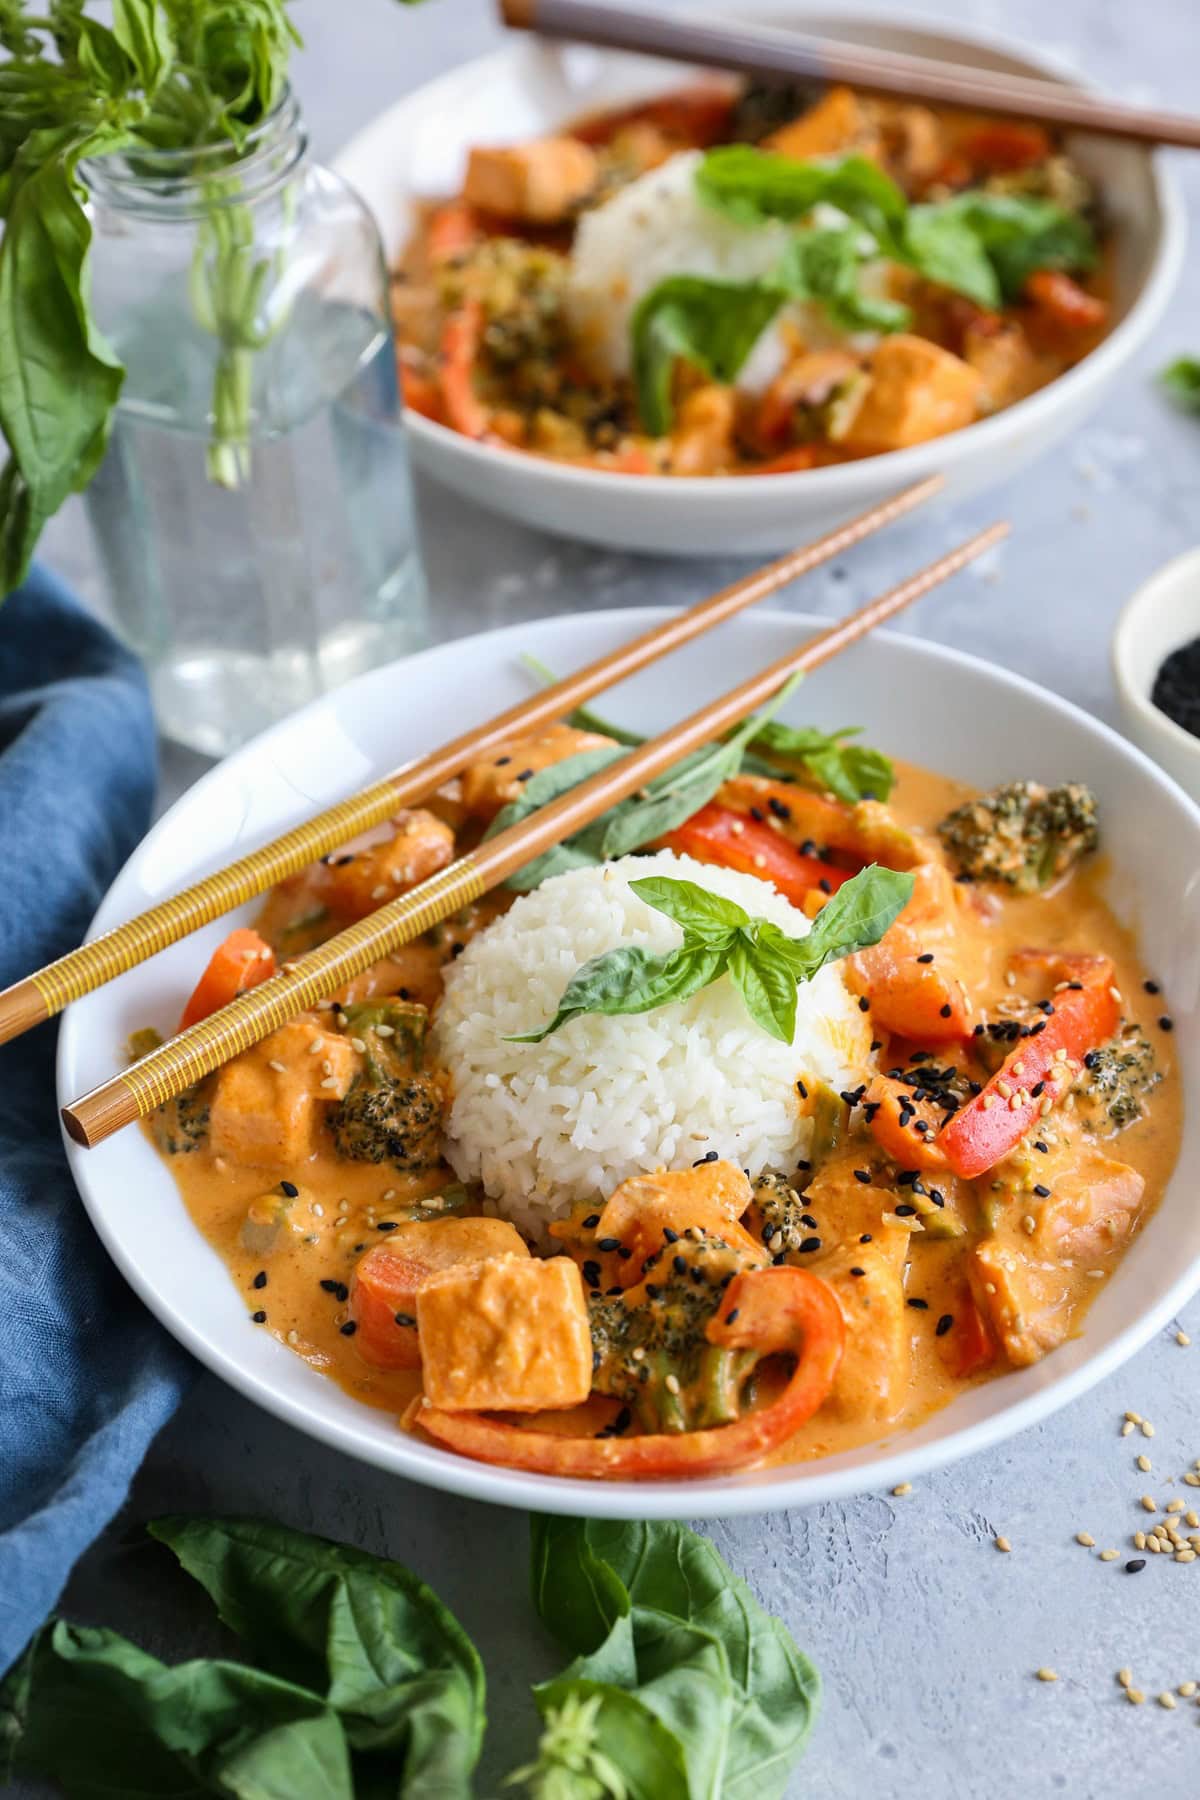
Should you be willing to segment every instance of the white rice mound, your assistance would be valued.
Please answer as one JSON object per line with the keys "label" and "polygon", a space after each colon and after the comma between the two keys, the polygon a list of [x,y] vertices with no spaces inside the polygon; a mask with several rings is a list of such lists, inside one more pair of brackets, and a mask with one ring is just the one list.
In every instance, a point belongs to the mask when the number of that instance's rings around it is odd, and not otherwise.
{"label": "white rice mound", "polygon": [[[581,215],[573,244],[567,306],[586,359],[611,376],[626,376],[631,370],[631,319],[643,295],[669,276],[687,274],[728,281],[746,281],[765,276],[779,264],[794,229],[782,220],[745,224],[724,215],[701,199],[694,184],[703,152],[685,150],[617,191],[609,200]],[[867,350],[876,340],[874,333],[845,334],[832,325],[820,306],[788,304],[764,330],[738,376],[736,386],[749,394],[762,393],[783,366],[797,333],[810,350],[842,345]],[[814,208],[814,223],[842,221],[845,216],[833,207]]]}
{"label": "white rice mound", "polygon": [[577,1201],[603,1198],[631,1174],[691,1166],[713,1149],[755,1176],[767,1170],[790,1172],[807,1152],[812,1124],[800,1114],[797,1080],[823,1079],[838,1091],[858,1081],[871,1063],[869,1025],[834,963],[799,988],[795,1040],[786,1046],[755,1025],[727,976],[688,999],[637,1016],[577,1016],[539,1044],[506,1043],[506,1035],[534,1030],[551,1018],[570,979],[588,959],[633,941],[661,954],[680,943],[680,927],[633,894],[629,882],[655,874],[693,881],[799,938],[810,929],[807,918],[763,880],[663,852],[550,878],[477,936],[446,972],[446,990],[434,1023],[434,1042],[454,1086],[445,1154],[461,1180],[481,1184],[498,1209],[535,1240]]}

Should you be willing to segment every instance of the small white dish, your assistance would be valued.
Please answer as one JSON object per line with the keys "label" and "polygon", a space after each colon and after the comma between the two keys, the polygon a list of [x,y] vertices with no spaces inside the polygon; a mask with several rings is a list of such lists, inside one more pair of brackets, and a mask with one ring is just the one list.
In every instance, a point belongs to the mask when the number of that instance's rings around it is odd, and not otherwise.
{"label": "small white dish", "polygon": [[[946,501],[960,501],[1015,475],[1082,423],[1158,321],[1179,275],[1185,236],[1182,207],[1160,159],[1135,145],[1079,135],[1071,149],[1103,193],[1115,234],[1113,330],[1083,362],[1029,398],[973,426],[914,448],[802,473],[705,478],[623,475],[584,469],[469,439],[420,415],[407,416],[416,461],[459,494],[532,526],[612,548],[682,555],[780,550],[811,537],[935,470],[946,475]],[[340,154],[335,165],[375,211],[389,259],[396,257],[410,233],[419,201],[453,192],[461,184],[470,145],[506,143],[551,131],[586,114],[653,96],[687,83],[698,71],[644,57],[521,38],[418,89],[365,125]],[[814,10],[779,0],[738,17],[989,69],[1078,83],[1078,76],[1042,51],[974,27],[942,25],[897,11]]]}
{"label": "small white dish", "polygon": [[1127,733],[1140,748],[1172,776],[1194,799],[1200,800],[1200,738],[1183,728],[1153,703],[1151,695],[1157,674],[1167,655],[1200,636],[1200,547],[1176,557],[1133,593],[1120,614],[1111,644],[1112,669]]}
{"label": "small white dish", "polygon": [[[1124,738],[1049,692],[977,659],[935,644],[881,631],[829,664],[789,703],[787,717],[831,729],[853,720],[889,753],[986,787],[1015,776],[1074,777],[1100,795],[1109,867],[1107,896],[1169,998],[1186,1100],[1181,1159],[1157,1211],[1097,1298],[1081,1334],[1036,1366],[1014,1371],[962,1394],[916,1429],[828,1459],[694,1482],[600,1483],[537,1476],[473,1462],[403,1433],[394,1416],[359,1403],[249,1321],[246,1299],[190,1220],[170,1171],[135,1127],[90,1150],[67,1144],[71,1169],[99,1236],[126,1278],[164,1325],[209,1368],[266,1409],[341,1452],[427,1485],[510,1506],[608,1517],[691,1518],[762,1512],[880,1490],[1000,1441],[1047,1416],[1110,1373],[1162,1328],[1200,1285],[1200,1211],[1193,1196],[1200,1163],[1200,938],[1193,927],[1200,890],[1200,809]],[[422,751],[529,694],[524,652],[563,672],[603,655],[667,615],[649,608],[561,616],[459,640],[361,677],[283,721],[205,776],[150,832],[117,879],[92,923],[94,936]],[[58,1053],[59,1100],[73,1099],[112,1073],[133,1028],[172,1020],[230,920],[220,920],[71,1007],[63,1020]],[[604,700],[604,710],[642,730],[657,730],[717,694],[777,657],[824,622],[798,613],[747,614],[643,673]]]}

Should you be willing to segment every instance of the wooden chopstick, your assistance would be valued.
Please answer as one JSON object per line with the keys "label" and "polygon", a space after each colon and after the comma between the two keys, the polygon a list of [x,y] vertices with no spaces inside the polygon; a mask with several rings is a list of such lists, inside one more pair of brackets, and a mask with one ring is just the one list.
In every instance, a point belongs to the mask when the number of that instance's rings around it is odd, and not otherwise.
{"label": "wooden chopstick", "polygon": [[467,905],[536,856],[567,837],[698,748],[720,736],[778,690],[793,674],[815,668],[941,583],[1007,535],[1008,524],[996,523],[703,707],[678,724],[636,748],[532,815],[485,842],[406,894],[390,902],[136,1062],[131,1067],[62,1109],[67,1132],[81,1145],[94,1146],[139,1117],[143,1117],[366,970],[373,963]]}
{"label": "wooden chopstick", "polygon": [[1013,114],[1055,125],[1146,143],[1200,148],[1200,118],[1154,108],[1136,107],[1042,79],[1016,76],[764,26],[713,22],[646,8],[586,0],[500,0],[500,13],[508,25],[548,37],[562,38],[745,73],[780,84],[798,79],[848,83],[868,91],[930,101],[988,113]]}
{"label": "wooden chopstick", "polygon": [[558,719],[597,694],[836,557],[925,502],[944,487],[943,477],[935,475],[915,484],[738,581],[434,751],[405,764],[378,783],[325,810],[277,838],[0,992],[0,1043],[16,1037],[112,979],[346,843],[358,833],[387,821],[402,807],[427,796],[471,762],[507,740]]}

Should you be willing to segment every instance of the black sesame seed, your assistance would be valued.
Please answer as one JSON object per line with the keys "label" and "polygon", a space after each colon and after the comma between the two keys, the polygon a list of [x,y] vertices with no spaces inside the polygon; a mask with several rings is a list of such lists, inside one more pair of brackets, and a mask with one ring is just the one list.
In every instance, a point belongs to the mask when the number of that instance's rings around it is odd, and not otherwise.
{"label": "black sesame seed", "polygon": [[534,773],[533,769],[527,769],[518,773],[515,778],[517,782],[523,783],[531,779]]}
{"label": "black sesame seed", "polygon": [[1135,1558],[1126,1562],[1124,1566],[1125,1572],[1132,1573],[1137,1573],[1144,1569],[1147,1561],[1143,1558]]}
{"label": "black sesame seed", "polygon": [[1040,1198],[1049,1198],[1051,1192],[1050,1188],[1043,1184],[1039,1183],[1034,1185],[1033,1192]]}
{"label": "black sesame seed", "polygon": [[1032,1098],[1040,1098],[1044,1091],[1046,1084],[1043,1078],[1031,1088],[1030,1093]]}
{"label": "black sesame seed", "polygon": [[909,1203],[900,1203],[894,1209],[897,1216],[904,1217],[913,1216],[917,1209]]}
{"label": "black sesame seed", "polygon": [[946,1334],[952,1327],[954,1322],[953,1315],[949,1314],[942,1314],[938,1320],[935,1329],[935,1335],[940,1338]]}
{"label": "black sesame seed", "polygon": [[581,1222],[582,1228],[590,1230],[595,1228],[599,1223],[600,1215],[594,1213],[585,1217]]}
{"label": "black sesame seed", "polygon": [[923,1298],[913,1296],[907,1298],[906,1304],[911,1308],[918,1310],[927,1310],[929,1302]]}
{"label": "black sesame seed", "polygon": [[357,1330],[357,1323],[352,1320],[347,1320],[340,1328],[341,1335],[349,1337],[354,1335]]}
{"label": "black sesame seed", "polygon": [[882,1048],[882,1041],[877,1039],[872,1041],[870,1048],[871,1053],[876,1053]]}
{"label": "black sesame seed", "polygon": [[856,1168],[853,1172],[856,1180],[866,1185],[871,1183],[872,1178],[870,1171]]}
{"label": "black sesame seed", "polygon": [[681,1255],[676,1255],[673,1259],[673,1267],[676,1273],[681,1274],[686,1274],[689,1266],[685,1257]]}
{"label": "black sesame seed", "polygon": [[1083,983],[1074,979],[1067,984],[1068,990],[1073,991],[1083,991]]}
{"label": "black sesame seed", "polygon": [[860,1234],[859,1240],[860,1244],[865,1244],[872,1241],[872,1234],[868,1233]]}
{"label": "black sesame seed", "polygon": [[398,1222],[389,1220],[385,1221],[377,1222],[376,1229],[382,1232],[389,1232],[396,1229]]}
{"label": "black sesame seed", "polygon": [[1143,987],[1145,992],[1150,995],[1157,995],[1161,990],[1160,985],[1157,981],[1147,978],[1143,983]]}
{"label": "black sesame seed", "polygon": [[617,1297],[623,1294],[624,1290],[619,1283],[605,1290],[606,1297]]}
{"label": "black sesame seed", "polygon": [[661,1290],[656,1284],[647,1283],[645,1288],[646,1296],[652,1300],[655,1300],[660,1297]]}
{"label": "black sesame seed", "polygon": [[734,1323],[739,1315],[739,1308],[734,1308],[726,1315],[725,1322],[728,1325]]}
{"label": "black sesame seed", "polygon": [[931,964],[935,961],[934,953],[930,952],[920,953],[915,960],[920,964]]}
{"label": "black sesame seed", "polygon": [[265,1310],[260,1309],[254,1312],[251,1316],[252,1322],[259,1324],[266,1323],[267,1315]]}
{"label": "black sesame seed", "polygon": [[603,1252],[612,1252],[620,1249],[620,1239],[615,1237],[607,1237],[597,1241],[597,1249]]}
{"label": "black sesame seed", "polygon": [[797,1080],[796,1085],[797,1090],[801,1098],[806,1100],[809,1097],[807,1088],[803,1080]]}
{"label": "black sesame seed", "polygon": [[973,1035],[977,1037],[983,1035],[986,1029],[985,1025],[982,1023],[977,1023],[974,1028]]}
{"label": "black sesame seed", "polygon": [[946,1002],[939,1010],[941,1018],[949,1019],[952,1015],[952,1008],[950,1004]]}
{"label": "black sesame seed", "polygon": [[749,810],[750,817],[759,823],[766,823],[766,815],[761,809],[756,806],[751,806]]}
{"label": "black sesame seed", "polygon": [[1049,1154],[1049,1147],[1043,1140],[1035,1140],[1033,1146],[1036,1151],[1043,1154]]}
{"label": "black sesame seed", "polygon": [[817,1221],[811,1214],[805,1213],[800,1216],[800,1223],[810,1230],[817,1230]]}
{"label": "black sesame seed", "polygon": [[812,1166],[810,1161],[806,1159],[799,1159],[796,1165],[797,1172],[805,1172],[810,1171]]}
{"label": "black sesame seed", "polygon": [[870,1009],[870,1001],[865,995],[859,997],[858,1004],[860,1012],[867,1013]]}
{"label": "black sesame seed", "polygon": [[298,1197],[299,1191],[298,1187],[293,1183],[287,1180],[282,1180],[279,1184],[281,1192],[287,1197],[291,1199]]}
{"label": "black sesame seed", "polygon": [[940,1189],[932,1188],[929,1191],[928,1196],[937,1207],[944,1207],[945,1203],[945,1198],[943,1193]]}
{"label": "black sesame seed", "polygon": [[798,1247],[799,1252],[804,1254],[813,1253],[820,1250],[823,1242],[819,1236],[810,1236],[803,1239]]}
{"label": "black sesame seed", "polygon": [[716,1150],[711,1150],[703,1156],[695,1161],[692,1166],[697,1168],[720,1159]]}
{"label": "black sesame seed", "polygon": [[600,1267],[594,1260],[588,1260],[583,1263],[581,1273],[586,1284],[594,1289],[598,1288],[600,1284]]}
{"label": "black sesame seed", "polygon": [[396,1312],[394,1315],[394,1322],[399,1326],[403,1328],[415,1328],[416,1324],[416,1320],[413,1315],[403,1312]]}
{"label": "black sesame seed", "polygon": [[1084,1066],[1089,1070],[1094,1070],[1098,1061],[1098,1057],[1096,1051],[1088,1051],[1083,1058]]}
{"label": "black sesame seed", "polygon": [[505,766],[511,763],[512,757],[507,755],[496,758],[494,766],[499,767]]}
{"label": "black sesame seed", "polygon": [[791,808],[785,803],[772,796],[768,801],[769,810],[776,818],[787,819],[791,817]]}
{"label": "black sesame seed", "polygon": [[627,1260],[631,1259],[633,1252],[632,1248],[627,1246],[622,1245],[617,1252],[619,1259],[623,1260]]}
{"label": "black sesame seed", "polygon": [[786,1251],[782,1251],[772,1256],[772,1266],[780,1266],[785,1262],[787,1253]]}
{"label": "black sesame seed", "polygon": [[451,960],[457,959],[462,953],[466,946],[461,942],[455,942],[451,944],[450,955]]}
{"label": "black sesame seed", "polygon": [[678,1241],[679,1233],[669,1227],[663,1226],[663,1237],[667,1243],[674,1243]]}
{"label": "black sesame seed", "polygon": [[764,1245],[769,1245],[770,1243],[777,1234],[777,1228],[774,1224],[768,1223],[763,1226],[761,1235]]}
{"label": "black sesame seed", "polygon": [[1168,1015],[1165,1014],[1160,1016],[1157,1022],[1161,1030],[1165,1032],[1169,1032],[1173,1030],[1173,1019]]}
{"label": "black sesame seed", "polygon": [[254,1277],[252,1283],[252,1287],[258,1291],[266,1287],[268,1278],[265,1270],[260,1270]]}
{"label": "black sesame seed", "polygon": [[849,1273],[852,1277],[861,1278],[865,1276],[865,1270],[861,1267],[857,1266],[853,1266],[849,1269]]}

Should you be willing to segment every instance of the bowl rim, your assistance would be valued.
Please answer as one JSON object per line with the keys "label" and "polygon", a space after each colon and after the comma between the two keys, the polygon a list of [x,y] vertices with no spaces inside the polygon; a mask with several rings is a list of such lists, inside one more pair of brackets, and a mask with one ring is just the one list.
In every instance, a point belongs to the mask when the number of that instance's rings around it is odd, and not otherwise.
{"label": "bowl rim", "polygon": [[[231,1387],[276,1417],[344,1454],[439,1491],[524,1509],[612,1518],[708,1518],[771,1512],[851,1497],[940,1469],[1046,1419],[1115,1371],[1166,1325],[1200,1286],[1200,1252],[1176,1271],[1162,1295],[1083,1361],[994,1413],[915,1447],[905,1435],[884,1434],[878,1453],[865,1464],[825,1469],[821,1458],[796,1464],[790,1476],[771,1465],[769,1487],[760,1487],[761,1469],[712,1480],[608,1483],[535,1475],[478,1462],[418,1442],[397,1428],[392,1444],[369,1440],[353,1414],[313,1417],[300,1396],[283,1392],[159,1296],[122,1243],[90,1170],[89,1153],[63,1132],[67,1159],[86,1211],[103,1245],[135,1292],[172,1335]],[[968,669],[1069,719],[1084,734],[1100,741],[1181,809],[1200,846],[1200,806],[1147,755],[1110,726],[1049,689],[987,659],[934,641],[884,629],[871,635],[893,655],[933,661],[947,670]],[[329,703],[326,695],[273,726],[199,779],[157,820],[117,874],[88,929],[88,939],[117,922],[104,916],[127,870],[202,792],[227,778],[228,765],[269,754],[274,741]],[[445,643],[360,676],[338,690],[339,699],[352,698],[356,688],[390,673],[398,684],[418,677],[434,658],[449,662],[465,642],[492,638],[501,656],[509,641],[529,634],[531,624],[522,622]],[[588,621],[619,626],[623,636],[648,627],[680,610],[669,605],[598,609]],[[73,1096],[68,1074],[81,1024],[80,1012],[67,1010],[59,1035],[55,1076],[61,1104]],[[756,609],[754,617],[789,629],[821,629],[827,618],[775,608]],[[533,628],[575,624],[575,615],[562,612],[534,622]]]}
{"label": "bowl rim", "polygon": [[[1196,632],[1200,634],[1200,545],[1181,553],[1160,567],[1134,590],[1121,609],[1112,635],[1110,657],[1114,680],[1122,701],[1150,732],[1171,743],[1182,755],[1200,759],[1200,738],[1188,731],[1153,703],[1149,692],[1133,678],[1131,644],[1144,617],[1167,597],[1176,584],[1191,579],[1196,593]],[[1190,639],[1184,637],[1176,648]]]}
{"label": "bowl rim", "polygon": [[[638,495],[685,510],[701,492],[707,505],[725,509],[739,497],[752,503],[755,480],[769,480],[769,492],[783,502],[793,493],[809,496],[814,504],[852,504],[870,496],[880,476],[906,485],[940,469],[947,456],[941,446],[968,444],[981,458],[1004,449],[1013,438],[1031,434],[1061,405],[1111,377],[1145,341],[1163,313],[1182,268],[1186,242],[1186,214],[1179,188],[1161,151],[1135,151],[1146,162],[1157,209],[1157,238],[1143,281],[1125,316],[1084,359],[1032,394],[989,417],[919,445],[824,468],[770,475],[706,476],[630,475],[615,471],[585,468],[470,438],[408,409],[404,420],[417,450],[435,474],[442,457],[464,458],[464,467],[504,474],[521,471],[563,494],[574,490],[582,497],[599,484],[617,499]],[[1026,63],[1030,73],[1075,86],[1092,87],[1063,59],[989,27],[946,20],[905,8],[887,12],[813,6],[813,15],[843,18],[848,26],[867,29],[874,25],[934,34]],[[451,92],[466,75],[498,74],[529,51],[529,41],[519,37],[419,86],[367,121],[339,150],[332,165],[340,174],[357,161],[372,133],[435,101],[440,90]],[[777,0],[752,10],[761,22],[799,19],[800,9]],[[720,17],[730,9],[708,7],[701,10]]]}

